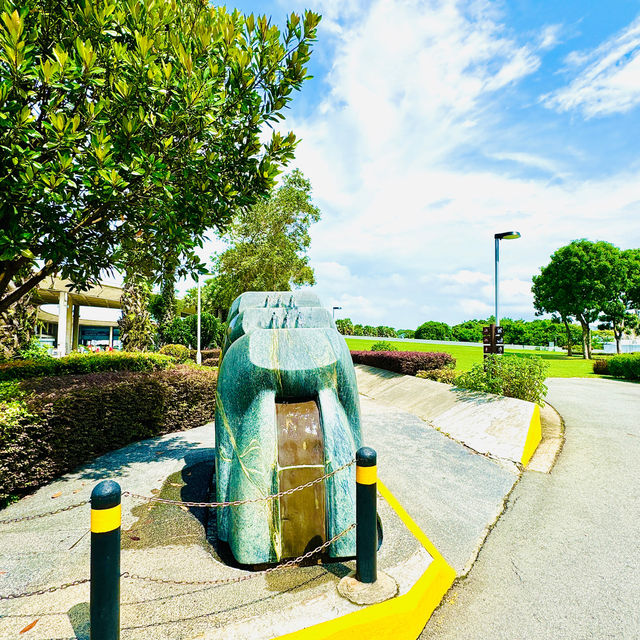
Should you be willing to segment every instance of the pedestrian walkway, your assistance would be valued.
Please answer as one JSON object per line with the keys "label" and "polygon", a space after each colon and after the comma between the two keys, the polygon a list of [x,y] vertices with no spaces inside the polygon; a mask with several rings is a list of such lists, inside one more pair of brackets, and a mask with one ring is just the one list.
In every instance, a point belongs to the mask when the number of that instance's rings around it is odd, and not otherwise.
{"label": "pedestrian walkway", "polygon": [[507,509],[488,537],[468,577],[454,586],[422,632],[421,640],[637,640],[640,636],[640,533],[640,384],[596,379],[550,379],[548,400],[565,419],[565,444],[550,475],[526,471],[509,498]]}

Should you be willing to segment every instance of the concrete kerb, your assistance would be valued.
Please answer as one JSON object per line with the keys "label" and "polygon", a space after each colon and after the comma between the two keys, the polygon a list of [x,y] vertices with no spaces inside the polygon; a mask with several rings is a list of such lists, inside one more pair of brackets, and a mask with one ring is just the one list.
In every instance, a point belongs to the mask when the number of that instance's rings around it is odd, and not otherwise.
{"label": "concrete kerb", "polygon": [[398,374],[364,365],[356,365],[358,385],[361,394],[383,403],[403,409],[425,420],[431,426],[476,452],[520,465],[526,466],[541,440],[540,410],[537,404],[516,399],[465,390],[429,380]]}

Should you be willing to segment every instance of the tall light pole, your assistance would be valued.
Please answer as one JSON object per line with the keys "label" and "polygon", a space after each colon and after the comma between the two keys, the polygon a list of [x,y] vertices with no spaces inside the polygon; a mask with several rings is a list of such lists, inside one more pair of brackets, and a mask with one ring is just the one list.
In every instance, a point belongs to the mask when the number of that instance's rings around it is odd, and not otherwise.
{"label": "tall light pole", "polygon": [[333,306],[332,309],[332,316],[335,321],[335,310],[340,310],[343,308],[339,306]]}
{"label": "tall light pole", "polygon": [[202,276],[212,276],[215,274],[208,273],[203,274],[198,274],[197,289],[197,345],[196,362],[199,366],[202,362],[201,345],[201,280]]}
{"label": "tall light pole", "polygon": [[499,244],[500,240],[513,239],[517,239],[521,237],[520,232],[514,231],[508,231],[506,232],[498,233],[494,234],[495,248],[495,284],[494,288],[495,300],[495,325],[500,327],[499,304]]}

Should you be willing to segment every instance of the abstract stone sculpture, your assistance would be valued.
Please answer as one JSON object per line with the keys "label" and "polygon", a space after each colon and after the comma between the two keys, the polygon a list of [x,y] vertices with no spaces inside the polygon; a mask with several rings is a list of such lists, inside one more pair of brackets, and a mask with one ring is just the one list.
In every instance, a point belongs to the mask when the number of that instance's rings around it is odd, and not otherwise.
{"label": "abstract stone sculpture", "polygon": [[[352,460],[361,444],[359,401],[354,368],[344,339],[337,331],[330,315],[313,294],[297,292],[248,292],[238,297],[231,307],[229,327],[219,372],[216,409],[216,492],[218,501],[232,501],[265,497],[319,478]],[[337,535],[355,521],[355,469],[350,467],[310,487],[281,498],[218,509],[218,537],[228,543],[236,560],[244,564],[262,564],[300,555]],[[355,532],[351,531],[329,546],[328,553],[333,557],[355,556]]]}

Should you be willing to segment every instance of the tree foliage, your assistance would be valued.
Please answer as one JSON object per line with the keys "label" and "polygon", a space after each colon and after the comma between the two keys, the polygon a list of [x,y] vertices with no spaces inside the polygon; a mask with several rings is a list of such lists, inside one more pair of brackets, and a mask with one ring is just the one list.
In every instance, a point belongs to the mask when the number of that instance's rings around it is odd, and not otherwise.
{"label": "tree foliage", "polygon": [[602,306],[599,329],[612,330],[616,343],[617,353],[621,353],[620,342],[624,334],[629,331],[635,331],[640,324],[639,316],[632,310],[640,308],[640,256],[640,249],[621,251],[619,262],[616,265],[618,287],[612,293],[611,297]]}
{"label": "tree foliage", "polygon": [[623,262],[620,250],[608,242],[592,242],[584,239],[574,241],[558,250],[552,255],[549,264],[541,269],[541,273],[533,278],[534,306],[538,312],[558,313],[566,322],[572,317],[579,321],[582,328],[583,347],[584,358],[591,358],[591,330],[590,326],[613,300],[619,299],[621,290],[624,286],[624,273]]}
{"label": "tree foliage", "polygon": [[350,318],[343,318],[335,320],[337,330],[343,335],[353,335],[354,331],[354,327],[352,322]]}
{"label": "tree foliage", "polygon": [[[197,315],[192,315],[185,318],[176,317],[165,329],[164,334],[164,338],[168,344],[180,344],[194,349],[197,348]],[[201,313],[201,348],[204,349],[222,347],[226,331],[226,325],[211,313]]]}
{"label": "tree foliage", "polygon": [[415,339],[448,341],[453,339],[452,331],[450,326],[444,322],[428,321],[419,326],[416,330],[414,335]]}
{"label": "tree foliage", "polygon": [[249,210],[240,210],[229,230],[230,247],[216,258],[214,269],[216,276],[212,289],[218,307],[228,309],[235,298],[245,291],[289,291],[292,286],[313,285],[315,281],[313,270],[309,265],[306,253],[310,245],[309,226],[320,219],[320,211],[311,201],[311,184],[298,169],[284,177],[282,185],[269,197],[258,202]]}
{"label": "tree foliage", "polygon": [[[316,13],[291,14],[282,33],[266,19],[211,6],[206,0],[0,0],[0,312],[7,308],[54,271],[81,287],[97,280],[103,269],[121,268],[117,251],[123,242],[143,233],[157,274],[166,251],[181,258],[179,276],[200,267],[195,251],[206,228],[225,229],[233,211],[246,209],[271,188],[282,164],[292,159],[296,136],[274,133],[264,145],[259,141],[266,124],[282,119],[283,109],[307,76],[306,67],[320,17]],[[24,267],[32,267],[32,275],[12,289],[10,282]]]}

